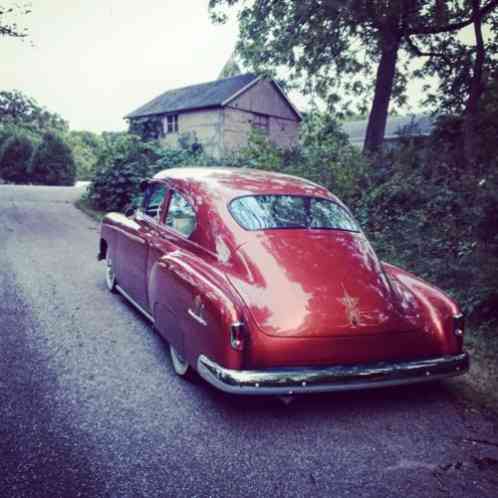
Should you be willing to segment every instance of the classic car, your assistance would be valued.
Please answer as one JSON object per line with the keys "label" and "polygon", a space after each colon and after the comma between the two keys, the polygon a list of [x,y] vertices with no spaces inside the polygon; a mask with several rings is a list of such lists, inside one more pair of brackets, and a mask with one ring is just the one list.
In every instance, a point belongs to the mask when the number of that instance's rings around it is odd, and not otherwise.
{"label": "classic car", "polygon": [[146,316],[169,345],[173,368],[178,375],[186,377],[195,372],[218,389],[232,393],[290,395],[297,393],[360,389],[429,381],[462,374],[468,369],[469,359],[463,348],[464,320],[459,307],[441,290],[396,266],[380,261],[347,207],[326,188],[296,177],[249,168],[168,168],[142,184],[143,202],[133,214],[107,213],[102,223],[98,260],[106,260],[106,283],[110,291],[118,291]]}

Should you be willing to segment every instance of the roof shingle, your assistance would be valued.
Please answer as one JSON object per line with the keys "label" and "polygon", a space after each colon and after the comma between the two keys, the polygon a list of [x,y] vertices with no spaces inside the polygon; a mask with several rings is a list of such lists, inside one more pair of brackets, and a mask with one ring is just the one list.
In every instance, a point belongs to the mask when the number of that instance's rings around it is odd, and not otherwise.
{"label": "roof shingle", "polygon": [[249,73],[201,84],[170,90],[157,97],[125,116],[125,118],[135,118],[147,116],[187,110],[221,106],[223,102],[257,79],[257,75]]}

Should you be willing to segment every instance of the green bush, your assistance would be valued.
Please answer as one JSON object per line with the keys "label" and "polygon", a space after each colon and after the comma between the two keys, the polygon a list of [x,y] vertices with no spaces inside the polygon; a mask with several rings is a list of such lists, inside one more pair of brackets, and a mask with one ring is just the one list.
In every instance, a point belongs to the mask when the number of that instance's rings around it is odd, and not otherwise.
{"label": "green bush", "polygon": [[91,180],[94,175],[97,162],[97,158],[103,145],[103,141],[100,135],[87,131],[71,131],[65,134],[64,138],[66,142],[71,148],[76,168],[76,175],[78,180]]}
{"label": "green bush", "polygon": [[240,165],[279,172],[302,177],[324,186],[347,203],[354,202],[368,180],[369,163],[364,159],[359,150],[349,144],[348,139],[335,120],[316,112],[307,115],[302,123],[298,143],[292,150],[281,149],[270,142],[267,137],[257,132],[253,132],[249,139],[249,143],[232,161],[236,167]]}
{"label": "green bush", "polygon": [[161,170],[178,166],[211,165],[220,163],[200,153],[194,152],[190,149],[165,149],[155,142],[142,142],[138,136],[124,133],[118,135],[108,136],[97,160],[96,171],[88,191],[88,200],[95,209],[106,211],[123,211],[139,194],[139,185],[141,180],[149,178]]}
{"label": "green bush", "polygon": [[151,173],[150,166],[157,158],[155,147],[141,142],[138,138],[131,135],[124,134],[111,138],[107,137],[97,160],[96,171],[88,191],[88,198],[91,205],[97,209],[105,211],[121,211],[129,203],[137,192],[139,183]]}
{"label": "green bush", "polygon": [[7,182],[18,183],[29,183],[29,178],[28,170],[34,147],[32,141],[26,136],[22,134],[14,134],[7,138],[0,147],[0,178]]}
{"label": "green bush", "polygon": [[32,159],[30,170],[31,181],[35,184],[50,185],[73,185],[76,177],[76,170],[72,152],[69,146],[65,143],[61,137],[51,132],[44,133],[42,141],[36,149]]}
{"label": "green bush", "polygon": [[[463,142],[458,118],[446,118],[439,121],[431,137],[423,147],[406,143],[385,157],[383,165],[370,172],[371,188],[364,190],[353,208],[362,222],[380,257],[406,268],[446,290],[462,304],[466,312],[479,322],[483,309],[490,303],[498,302],[498,168],[496,152],[482,157],[474,169],[465,168],[460,160],[459,145]],[[498,321],[498,307],[493,318]],[[491,319],[488,312],[486,319]]]}

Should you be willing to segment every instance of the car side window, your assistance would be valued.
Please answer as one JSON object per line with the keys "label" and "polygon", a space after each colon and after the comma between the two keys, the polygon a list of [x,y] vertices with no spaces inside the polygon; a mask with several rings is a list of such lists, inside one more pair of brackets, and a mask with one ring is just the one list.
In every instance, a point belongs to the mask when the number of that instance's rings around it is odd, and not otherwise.
{"label": "car side window", "polygon": [[171,197],[165,224],[176,231],[188,238],[194,232],[196,225],[196,217],[194,209],[191,205],[182,195],[177,192],[173,191]]}
{"label": "car side window", "polygon": [[165,186],[157,183],[150,185],[147,189],[144,196],[143,210],[146,215],[153,218],[157,218],[159,214],[160,207],[164,199],[166,192]]}

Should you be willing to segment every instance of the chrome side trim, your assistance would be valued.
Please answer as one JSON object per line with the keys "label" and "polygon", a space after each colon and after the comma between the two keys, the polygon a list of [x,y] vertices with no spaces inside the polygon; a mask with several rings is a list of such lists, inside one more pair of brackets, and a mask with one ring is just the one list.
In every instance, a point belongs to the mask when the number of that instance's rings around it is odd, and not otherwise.
{"label": "chrome side trim", "polygon": [[154,318],[146,311],[121,287],[117,284],[116,283],[115,289],[124,297],[139,311],[150,321],[154,324]]}
{"label": "chrome side trim", "polygon": [[469,369],[469,357],[466,352],[456,355],[409,361],[390,362],[356,365],[341,365],[326,367],[292,368],[283,368],[267,370],[234,370],[224,368],[202,354],[198,359],[197,371],[204,379],[218,389],[229,393],[255,395],[290,395],[302,393],[341,391],[366,389],[424,382],[460,375]]}
{"label": "chrome side trim", "polygon": [[207,326],[207,322],[202,317],[198,315],[190,308],[188,310],[188,315],[198,322],[199,323],[204,326]]}

